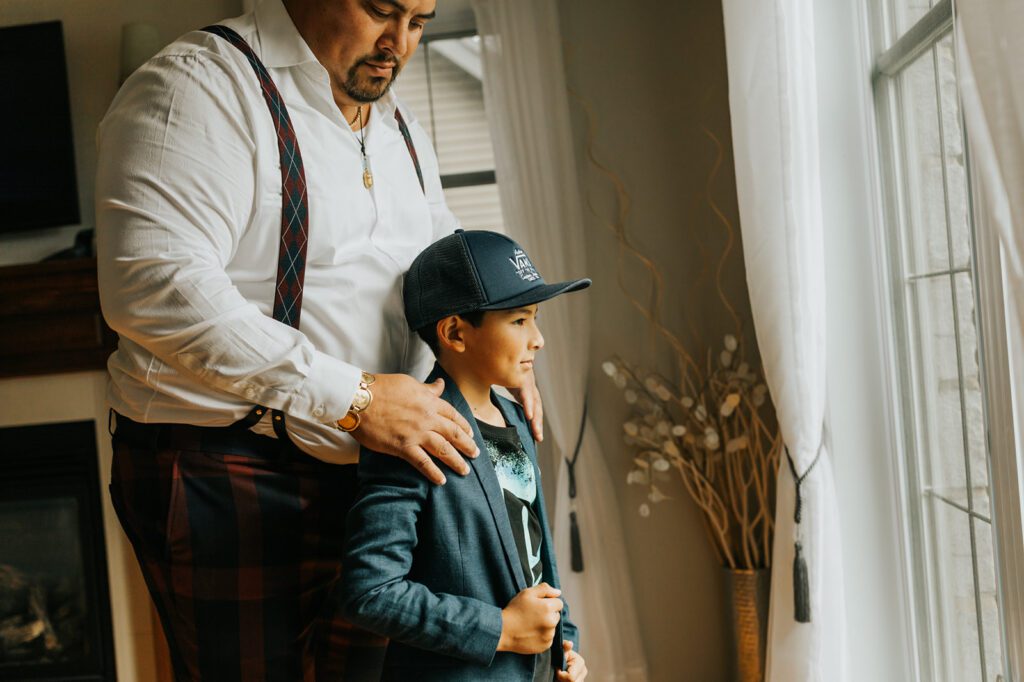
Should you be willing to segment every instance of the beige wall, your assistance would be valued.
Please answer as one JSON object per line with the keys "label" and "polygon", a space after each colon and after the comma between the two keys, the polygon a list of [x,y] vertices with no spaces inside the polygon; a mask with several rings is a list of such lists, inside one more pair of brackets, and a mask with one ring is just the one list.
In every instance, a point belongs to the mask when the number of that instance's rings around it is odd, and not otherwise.
{"label": "beige wall", "polygon": [[[641,628],[653,680],[714,682],[728,679],[728,624],[723,612],[722,578],[694,507],[675,480],[664,489],[676,499],[659,504],[648,519],[636,513],[647,491],[624,485],[629,461],[619,427],[627,412],[622,396],[599,370],[600,361],[616,353],[632,363],[654,364],[667,373],[674,369],[664,344],[652,349],[643,318],[630,307],[616,280],[617,241],[602,219],[615,216],[614,188],[586,158],[586,120],[581,99],[593,110],[596,128],[592,151],[622,179],[633,202],[627,225],[636,246],[654,259],[665,278],[664,320],[678,333],[688,328],[687,316],[704,338],[704,343],[689,343],[694,352],[719,341],[732,326],[713,289],[714,270],[726,243],[725,230],[712,214],[705,192],[716,158],[714,143],[701,130],[706,127],[723,142],[724,159],[709,193],[739,232],[732,160],[724,38],[720,3],[716,0],[693,0],[671,3],[642,0],[625,4],[611,0],[566,0],[559,5],[568,85],[576,94],[570,101],[576,129],[575,142],[582,191],[596,209],[587,213],[589,275],[596,281],[592,291],[592,413],[604,443],[612,476],[620,481],[618,503],[625,531]],[[726,292],[743,319],[751,319],[738,240],[723,275]],[[634,294],[643,297],[647,291],[637,269],[629,269]],[[754,345],[753,333],[747,331],[747,343]]]}
{"label": "beige wall", "polygon": [[[131,22],[147,22],[155,25],[165,43],[190,30],[241,13],[241,0],[176,0],[169,2],[154,0],[1,0],[0,5],[0,26],[58,20],[63,21],[82,225],[93,228],[96,154],[95,143],[96,129],[119,85],[121,25]],[[0,237],[0,265],[18,262],[31,262],[71,245],[78,226]]]}

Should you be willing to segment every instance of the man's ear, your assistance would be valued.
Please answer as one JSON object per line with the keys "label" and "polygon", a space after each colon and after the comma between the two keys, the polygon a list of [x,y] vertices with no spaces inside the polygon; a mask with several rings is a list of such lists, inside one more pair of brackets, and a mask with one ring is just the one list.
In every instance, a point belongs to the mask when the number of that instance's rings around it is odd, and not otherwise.
{"label": "man's ear", "polygon": [[465,352],[465,341],[463,337],[463,326],[465,323],[462,318],[456,315],[452,315],[442,319],[436,323],[436,330],[439,346],[442,349],[446,348],[457,353]]}

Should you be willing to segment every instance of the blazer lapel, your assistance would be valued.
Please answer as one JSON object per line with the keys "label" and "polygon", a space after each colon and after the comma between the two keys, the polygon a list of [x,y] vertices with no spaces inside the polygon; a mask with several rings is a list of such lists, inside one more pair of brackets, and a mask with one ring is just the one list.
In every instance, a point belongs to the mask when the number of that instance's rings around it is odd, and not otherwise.
{"label": "blazer lapel", "polygon": [[434,370],[425,382],[430,383],[440,376],[446,382],[442,398],[451,404],[471,425],[475,441],[481,453],[477,458],[468,460],[473,471],[479,482],[492,515],[508,566],[512,575],[516,594],[527,587],[504,499],[504,494],[489,456],[483,439],[471,410],[455,383],[439,365],[435,365]]}

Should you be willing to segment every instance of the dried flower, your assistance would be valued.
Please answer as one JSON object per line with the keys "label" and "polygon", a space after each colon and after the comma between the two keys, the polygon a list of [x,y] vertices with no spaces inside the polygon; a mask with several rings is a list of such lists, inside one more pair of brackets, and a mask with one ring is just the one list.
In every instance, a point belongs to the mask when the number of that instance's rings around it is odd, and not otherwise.
{"label": "dried flower", "polygon": [[623,436],[632,458],[625,482],[646,487],[646,499],[637,509],[643,518],[651,515],[653,506],[671,498],[663,489],[674,470],[690,498],[699,506],[709,527],[712,545],[723,565],[739,568],[764,567],[770,558],[765,548],[771,547],[774,513],[774,483],[781,451],[781,437],[773,420],[763,419],[758,411],[768,398],[768,388],[739,354],[740,343],[730,335],[714,364],[701,366],[690,361],[680,381],[681,391],[674,390],[658,373],[640,371],[617,359],[602,365],[602,370],[622,389],[630,414],[623,424]]}
{"label": "dried flower", "polygon": [[645,485],[649,484],[649,477],[647,472],[634,469],[627,474],[627,484],[634,484]]}
{"label": "dried flower", "polygon": [[658,503],[662,501],[670,498],[666,495],[656,486],[652,485],[649,493],[648,494],[648,499],[653,503]]}

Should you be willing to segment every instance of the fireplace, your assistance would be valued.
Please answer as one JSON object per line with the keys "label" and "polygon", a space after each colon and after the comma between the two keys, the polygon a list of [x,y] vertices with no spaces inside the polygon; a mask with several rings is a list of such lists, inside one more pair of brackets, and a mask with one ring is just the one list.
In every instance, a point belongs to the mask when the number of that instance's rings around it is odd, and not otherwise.
{"label": "fireplace", "polygon": [[11,681],[68,680],[95,682],[116,681],[113,638],[94,420],[0,428],[3,446],[0,455],[0,679]]}

